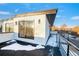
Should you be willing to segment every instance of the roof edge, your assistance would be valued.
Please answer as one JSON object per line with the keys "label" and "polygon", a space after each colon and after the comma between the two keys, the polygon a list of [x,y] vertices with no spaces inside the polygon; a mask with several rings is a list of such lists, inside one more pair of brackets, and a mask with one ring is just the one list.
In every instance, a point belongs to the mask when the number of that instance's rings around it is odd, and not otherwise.
{"label": "roof edge", "polygon": [[35,15],[48,14],[56,14],[58,10],[59,9],[50,9],[48,10],[44,10],[33,12],[29,12],[21,14],[18,14],[14,17],[20,17],[23,16],[21,17],[26,16],[30,16]]}

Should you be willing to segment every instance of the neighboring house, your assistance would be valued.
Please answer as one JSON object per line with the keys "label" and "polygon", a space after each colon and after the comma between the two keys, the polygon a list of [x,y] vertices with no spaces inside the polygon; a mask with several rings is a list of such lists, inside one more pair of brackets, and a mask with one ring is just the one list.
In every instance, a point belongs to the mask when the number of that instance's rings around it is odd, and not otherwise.
{"label": "neighboring house", "polygon": [[3,22],[3,26],[2,30],[4,31],[1,32],[5,32],[9,33],[14,32],[14,21],[11,17],[11,19],[6,20]]}
{"label": "neighboring house", "polygon": [[32,43],[45,45],[46,42],[50,34],[50,27],[48,26],[52,26],[54,22],[57,11],[57,9],[53,9],[49,10],[35,12],[32,12],[23,14],[19,14],[17,15],[13,18],[11,19],[13,20],[10,20],[4,21],[3,26],[3,32],[14,32],[14,36],[15,34],[14,38],[21,41],[28,42]]}
{"label": "neighboring house", "polygon": [[3,20],[0,20],[0,32],[2,32],[2,28]]}

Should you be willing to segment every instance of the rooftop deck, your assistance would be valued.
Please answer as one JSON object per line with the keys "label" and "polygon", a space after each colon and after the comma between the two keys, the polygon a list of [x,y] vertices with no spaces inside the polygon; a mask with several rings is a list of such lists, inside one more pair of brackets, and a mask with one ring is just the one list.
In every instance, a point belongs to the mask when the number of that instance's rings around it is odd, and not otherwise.
{"label": "rooftop deck", "polygon": [[[0,55],[3,56],[12,56],[10,55],[15,56],[22,56],[20,55],[25,56],[63,56],[61,55],[68,56],[75,56],[73,55],[78,56],[79,54],[79,37],[75,37],[72,35],[71,34],[60,31],[56,32],[51,32],[51,33],[50,37],[45,46],[43,46],[44,48],[37,49],[28,51],[24,50],[2,50],[0,49]],[[13,41],[9,40],[9,41],[1,43],[0,46],[0,48],[7,47],[7,46],[17,43],[24,46],[31,45],[34,47],[38,46],[36,44],[28,43],[20,41]]]}
{"label": "rooftop deck", "polygon": [[[3,56],[61,56],[61,54],[58,47],[57,48],[56,39],[56,33],[58,32],[51,32],[51,34],[50,38],[47,43],[46,46],[43,46],[46,48],[42,49],[37,49],[28,51],[24,50],[1,50],[2,48],[13,45],[14,44],[16,43],[24,46],[31,45],[34,47],[38,46],[34,44],[33,44],[20,41],[15,40],[17,41],[12,40],[14,41],[12,41],[10,40],[6,42],[1,43],[0,46],[1,49],[0,50],[0,55]],[[19,46],[18,48],[20,48]],[[7,44],[7,42],[8,42],[8,43]],[[13,47],[14,46],[12,46],[12,47]]]}

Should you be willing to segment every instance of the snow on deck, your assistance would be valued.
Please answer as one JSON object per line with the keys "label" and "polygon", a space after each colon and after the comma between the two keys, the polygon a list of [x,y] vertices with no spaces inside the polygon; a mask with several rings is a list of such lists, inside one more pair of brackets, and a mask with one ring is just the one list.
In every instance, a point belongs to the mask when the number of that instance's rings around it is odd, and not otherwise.
{"label": "snow on deck", "polygon": [[8,46],[1,48],[1,50],[24,50],[28,51],[38,49],[45,48],[43,46],[39,45],[38,45],[35,47],[31,45],[28,45],[24,46],[26,45],[21,45],[17,43],[13,43],[15,44],[12,44]]}
{"label": "snow on deck", "polygon": [[[0,34],[0,43],[3,42],[10,40],[12,40],[14,37],[13,33],[3,33],[5,34]],[[46,44],[54,47],[58,46],[57,45],[56,40],[56,35],[52,35],[49,39],[48,43]],[[52,30],[51,34],[56,34],[58,32],[53,32]],[[17,46],[16,45],[18,46],[18,44],[13,44],[13,46]],[[22,48],[24,48],[23,46]],[[41,43],[41,42],[40,41],[40,43]],[[20,45],[19,44],[19,46],[20,46]],[[29,47],[30,47],[30,46],[29,45]]]}
{"label": "snow on deck", "polygon": [[8,41],[13,39],[14,33],[0,33],[0,43]]}
{"label": "snow on deck", "polygon": [[48,43],[46,44],[54,47],[58,46],[57,45],[56,40],[56,36],[57,32],[51,32],[51,38],[50,36]]}

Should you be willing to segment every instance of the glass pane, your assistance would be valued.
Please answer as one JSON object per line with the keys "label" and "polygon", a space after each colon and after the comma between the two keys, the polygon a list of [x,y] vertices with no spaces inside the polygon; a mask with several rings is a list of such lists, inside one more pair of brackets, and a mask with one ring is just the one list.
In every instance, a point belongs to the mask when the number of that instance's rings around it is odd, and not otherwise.
{"label": "glass pane", "polygon": [[34,38],[34,28],[32,27],[34,22],[32,21],[20,21],[19,24],[19,36],[25,38]]}

